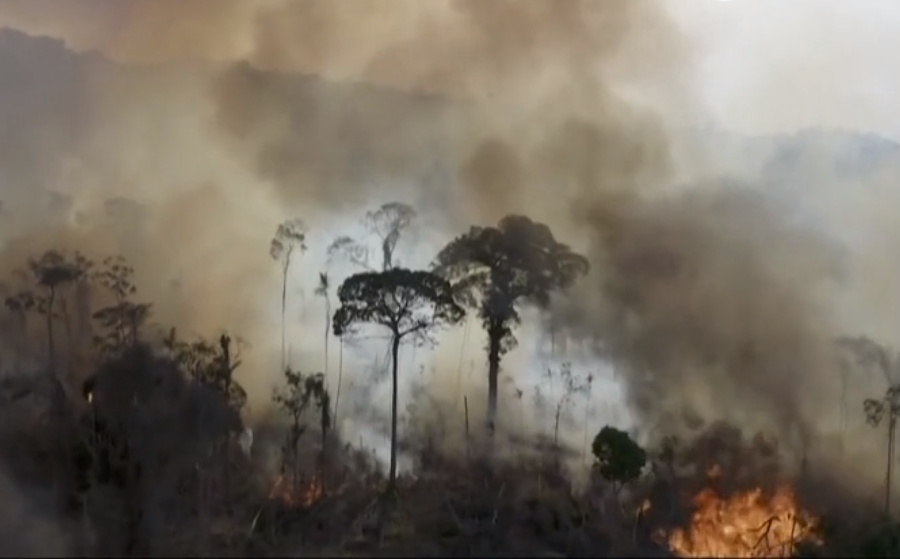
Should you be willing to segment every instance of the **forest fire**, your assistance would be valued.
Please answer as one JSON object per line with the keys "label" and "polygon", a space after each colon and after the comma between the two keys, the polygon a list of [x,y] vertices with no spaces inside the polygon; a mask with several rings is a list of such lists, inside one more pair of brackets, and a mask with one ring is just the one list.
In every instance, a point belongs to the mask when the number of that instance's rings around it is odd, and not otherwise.
{"label": "forest fire", "polygon": [[299,488],[295,489],[288,478],[282,474],[277,477],[269,493],[269,498],[278,500],[288,507],[308,507],[313,505],[321,499],[324,495],[324,487],[318,475],[313,475],[311,480],[307,484],[302,484]]}
{"label": "forest fire", "polygon": [[793,490],[785,484],[777,488],[773,494],[767,495],[759,488],[737,493],[725,499],[712,488],[705,488],[693,498],[694,511],[689,526],[672,532],[668,539],[668,547],[678,557],[790,557],[799,542],[821,544],[814,531],[818,521],[798,507]]}

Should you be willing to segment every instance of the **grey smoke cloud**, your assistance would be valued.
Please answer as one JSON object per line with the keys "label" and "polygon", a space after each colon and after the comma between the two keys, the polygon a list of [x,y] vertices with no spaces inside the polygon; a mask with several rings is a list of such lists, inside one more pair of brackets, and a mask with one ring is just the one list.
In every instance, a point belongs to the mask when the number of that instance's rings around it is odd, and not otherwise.
{"label": "grey smoke cloud", "polygon": [[[630,405],[650,424],[686,408],[711,418],[725,416],[817,437],[815,420],[834,403],[829,342],[844,326],[834,269],[851,277],[853,307],[871,309],[859,324],[878,323],[878,332],[900,333],[874,286],[891,284],[895,260],[848,257],[824,235],[795,226],[790,212],[760,192],[720,184],[718,162],[695,158],[687,165],[675,155],[679,140],[672,127],[704,113],[698,46],[670,16],[672,2],[491,1],[294,2],[280,1],[95,1],[80,3],[77,11],[52,1],[0,2],[0,21],[28,32],[61,38],[72,50],[102,54],[58,56],[76,79],[33,86],[56,94],[49,116],[29,94],[1,99],[12,115],[24,115],[19,134],[27,147],[5,177],[22,206],[0,259],[3,270],[18,264],[27,252],[52,243],[98,253],[123,249],[135,260],[146,297],[157,302],[160,318],[200,332],[234,324],[253,344],[247,381],[259,399],[267,398],[273,367],[277,334],[271,314],[277,277],[264,249],[278,220],[296,213],[324,231],[334,220],[377,198],[402,196],[455,228],[492,221],[513,210],[550,223],[559,236],[590,255],[596,269],[576,293],[577,309],[561,302],[557,317],[578,337],[595,341],[622,370]],[[880,255],[888,255],[895,243],[886,236],[895,214],[873,198],[858,197],[855,206]],[[138,199],[144,209],[142,225],[110,229],[97,208],[113,196]],[[73,197],[63,219],[47,217],[32,187],[51,184]],[[830,204],[811,203],[823,223],[836,223],[846,196],[834,187]],[[885,188],[897,175],[890,167],[870,183],[893,200],[897,191]],[[513,376],[535,364],[512,360],[506,364]],[[843,184],[825,170],[815,178],[822,185]],[[684,177],[703,186],[677,189],[670,185]],[[818,190],[819,183],[794,196],[797,203]],[[471,356],[480,359],[479,344],[471,343]]]}

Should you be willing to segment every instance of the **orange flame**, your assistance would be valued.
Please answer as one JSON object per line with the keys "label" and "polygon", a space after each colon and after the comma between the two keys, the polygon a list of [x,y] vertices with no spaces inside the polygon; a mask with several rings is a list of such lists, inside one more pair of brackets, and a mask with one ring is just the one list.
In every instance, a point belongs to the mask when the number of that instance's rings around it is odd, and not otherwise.
{"label": "orange flame", "polygon": [[770,496],[766,496],[761,489],[754,489],[723,499],[712,489],[706,488],[693,498],[695,510],[688,528],[673,530],[668,539],[669,548],[678,557],[786,557],[791,555],[799,542],[821,543],[814,532],[818,521],[798,508],[792,489],[788,486],[781,486]]}
{"label": "orange flame", "polygon": [[310,482],[301,487],[295,491],[286,476],[282,474],[277,477],[269,493],[269,498],[279,500],[289,507],[307,507],[311,506],[320,500],[324,495],[324,488],[318,475],[314,474]]}

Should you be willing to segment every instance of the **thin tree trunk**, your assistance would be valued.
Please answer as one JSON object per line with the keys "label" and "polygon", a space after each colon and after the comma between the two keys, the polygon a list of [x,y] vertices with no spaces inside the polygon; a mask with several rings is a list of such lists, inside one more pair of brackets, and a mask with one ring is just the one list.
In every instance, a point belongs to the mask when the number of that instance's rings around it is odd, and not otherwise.
{"label": "thin tree trunk", "polygon": [[286,367],[286,286],[290,261],[290,252],[285,256],[285,260],[283,266],[283,280],[281,300],[281,355],[282,361],[281,365],[282,373]]}
{"label": "thin tree trunk", "polygon": [[329,338],[331,317],[330,306],[330,301],[326,292],[325,299],[325,308],[326,316],[324,332],[324,349],[325,353],[324,358],[324,373],[327,379],[329,360]]}
{"label": "thin tree trunk", "polygon": [[496,424],[498,401],[498,377],[499,379],[501,345],[502,337],[501,331],[497,326],[492,325],[489,331],[489,353],[488,357],[489,361],[488,382],[489,380],[487,420],[487,427],[490,434],[493,435],[496,429]]}
{"label": "thin tree trunk", "polygon": [[884,510],[886,515],[890,515],[890,507],[892,487],[892,479],[893,465],[895,453],[895,445],[894,443],[897,419],[892,414],[889,419],[888,440],[888,452],[886,474],[885,497]]}
{"label": "thin tree trunk", "polygon": [[338,408],[340,399],[342,384],[343,360],[343,339],[342,337],[338,339],[339,343],[338,384],[336,392],[333,422],[333,429],[335,428],[338,416]]}
{"label": "thin tree trunk", "polygon": [[56,369],[54,336],[53,329],[53,309],[55,301],[56,292],[54,288],[49,288],[48,302],[48,306],[46,310],[46,322],[48,345],[48,354],[50,374],[55,376],[55,371]]}
{"label": "thin tree trunk", "polygon": [[470,331],[470,322],[467,317],[464,324],[463,338],[461,343],[456,378],[456,388],[454,401],[454,405],[459,401],[461,394],[461,383],[463,359]]}
{"label": "thin tree trunk", "polygon": [[399,333],[395,332],[392,341],[392,397],[391,420],[391,440],[390,463],[388,487],[391,492],[396,488],[397,463],[397,434],[398,412],[398,359],[400,340]]}
{"label": "thin tree trunk", "polygon": [[555,327],[551,325],[550,332],[551,357],[551,360],[555,360],[556,354],[556,336]]}
{"label": "thin tree trunk", "polygon": [[89,344],[92,338],[90,301],[91,297],[90,285],[86,280],[82,279],[77,284],[75,290],[75,315],[76,343],[78,347],[80,357],[84,358],[87,351],[86,344]]}
{"label": "thin tree trunk", "polygon": [[470,448],[469,418],[467,396],[464,396],[463,399],[464,408],[465,428],[466,450],[466,458],[467,464],[469,460]]}
{"label": "thin tree trunk", "polygon": [[21,370],[24,366],[25,361],[26,363],[26,358],[30,357],[26,352],[26,348],[28,347],[29,331],[29,325],[28,318],[25,311],[17,311],[20,322],[20,335],[19,344],[16,350],[18,361],[18,369]]}
{"label": "thin tree trunk", "polygon": [[591,407],[592,400],[591,385],[589,382],[588,389],[587,399],[585,407],[585,412],[583,432],[583,439],[582,460],[583,466],[587,466],[587,452],[589,433],[589,427]]}
{"label": "thin tree trunk", "polygon": [[51,385],[50,423],[55,432],[55,449],[58,453],[54,460],[56,466],[54,474],[54,488],[56,496],[60,503],[65,503],[70,492],[71,486],[69,477],[70,469],[69,451],[67,438],[64,431],[67,425],[64,408],[65,404],[65,394],[63,386],[56,373],[55,345],[53,327],[53,311],[56,295],[56,290],[53,286],[49,288],[46,314],[49,366],[49,377]]}
{"label": "thin tree trunk", "polygon": [[66,338],[66,347],[67,351],[66,356],[66,362],[69,366],[67,369],[71,367],[71,363],[73,351],[73,339],[72,330],[70,322],[70,315],[66,298],[64,295],[60,301],[61,312]]}
{"label": "thin tree trunk", "polygon": [[119,351],[124,351],[128,344],[128,337],[126,328],[127,318],[125,308],[125,300],[123,296],[120,295],[116,297],[117,303],[117,313],[116,334]]}
{"label": "thin tree trunk", "polygon": [[557,405],[556,409],[554,427],[554,446],[558,445],[558,438],[560,419],[563,403],[562,399]]}

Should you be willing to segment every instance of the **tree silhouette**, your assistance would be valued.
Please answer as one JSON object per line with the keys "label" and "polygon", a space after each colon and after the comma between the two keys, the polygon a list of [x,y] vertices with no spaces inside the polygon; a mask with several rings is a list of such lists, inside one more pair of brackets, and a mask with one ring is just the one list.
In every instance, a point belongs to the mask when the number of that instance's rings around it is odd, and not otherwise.
{"label": "tree silhouette", "polygon": [[91,262],[79,253],[70,256],[60,251],[50,250],[37,258],[29,259],[28,268],[41,293],[35,299],[37,311],[46,318],[46,326],[48,361],[50,375],[56,375],[56,355],[55,338],[53,325],[54,319],[58,317],[56,305],[61,289],[85,277],[91,266]]}
{"label": "tree silhouette", "polygon": [[573,372],[571,363],[562,363],[558,374],[562,383],[562,394],[557,401],[555,405],[554,418],[554,430],[553,441],[556,446],[559,442],[559,430],[562,417],[572,403],[576,395],[587,395],[592,381],[592,376],[582,377]]}
{"label": "tree silhouette", "polygon": [[887,419],[887,463],[885,477],[885,495],[884,508],[886,515],[890,510],[890,498],[893,476],[893,464],[896,453],[895,449],[897,420],[900,415],[900,356],[885,346],[863,336],[863,337],[842,337],[837,340],[837,347],[845,351],[841,361],[842,388],[844,389],[852,369],[865,371],[886,383],[887,387],[883,395],[877,398],[868,398],[864,400],[863,407],[867,423],[874,427],[878,427]]}
{"label": "tree silhouette", "polygon": [[58,300],[58,318],[62,323],[66,337],[66,344],[68,360],[73,364],[77,359],[76,335],[73,328],[73,320],[80,318],[80,323],[75,325],[78,332],[78,337],[80,342],[81,326],[90,318],[89,305],[85,299],[88,295],[88,291],[91,281],[91,273],[94,263],[76,252],[72,259],[72,263],[76,272],[72,280],[65,284],[65,289],[61,291]]}
{"label": "tree silhouette", "polygon": [[231,337],[226,333],[221,334],[216,342],[200,338],[189,342],[178,339],[176,329],[172,328],[162,344],[168,350],[170,358],[187,377],[197,384],[211,388],[222,394],[232,408],[239,411],[246,404],[247,396],[245,389],[234,378],[234,372],[241,364],[240,356]]}
{"label": "tree silhouette", "polygon": [[[110,531],[124,532],[127,544],[124,556],[153,554],[147,549],[155,532],[148,532],[148,512],[156,506],[150,494],[163,495],[178,492],[187,483],[194,495],[208,491],[211,482],[227,469],[226,459],[230,440],[244,429],[240,413],[216,387],[197,382],[171,357],[162,355],[145,344],[138,344],[106,361],[82,384],[82,393],[90,406],[82,427],[91,457],[86,465],[92,469],[92,482],[118,492],[123,499],[125,526],[110,525]],[[201,514],[208,505],[191,498],[190,514]]]}
{"label": "tree silhouette", "polygon": [[314,294],[323,298],[325,314],[324,345],[324,373],[327,377],[328,371],[328,360],[329,354],[328,350],[331,318],[330,299],[328,291],[330,288],[330,279],[327,272],[319,272],[319,281]]}
{"label": "tree silhouette", "polygon": [[887,419],[887,461],[885,477],[885,493],[884,508],[885,514],[890,514],[890,502],[893,473],[893,464],[896,454],[895,445],[897,421],[900,416],[900,384],[895,384],[888,387],[881,398],[864,400],[863,404],[867,422],[874,427],[880,426]]}
{"label": "tree silhouette", "polygon": [[110,354],[120,353],[129,347],[136,345],[140,338],[140,330],[149,317],[152,305],[132,302],[129,298],[136,293],[137,289],[132,280],[135,271],[122,256],[107,257],[103,262],[103,268],[94,275],[94,280],[109,291],[114,297],[113,303],[94,312],[92,316],[106,332],[106,335],[95,336],[94,342],[101,351]]}
{"label": "tree silhouette", "polygon": [[394,268],[381,272],[367,272],[354,275],[345,280],[339,290],[338,295],[341,305],[334,315],[333,324],[335,335],[340,336],[347,334],[354,325],[362,323],[376,324],[388,329],[391,335],[392,377],[391,450],[389,477],[389,489],[393,490],[396,482],[397,448],[398,378],[398,358],[400,344],[409,336],[421,342],[431,341],[429,334],[440,325],[457,323],[464,315],[464,309],[456,303],[451,285],[448,281],[430,272]]}
{"label": "tree silhouette", "polygon": [[[330,278],[327,272],[319,272],[319,283],[314,293],[323,298],[324,303],[325,317],[324,330],[323,334],[324,340],[324,375],[327,377],[329,369],[329,339],[331,335],[331,300],[329,294],[331,286]],[[335,397],[334,411],[332,420],[336,426],[337,410],[341,393],[343,366],[341,357],[339,364],[337,387]]]}
{"label": "tree silhouette", "polygon": [[592,451],[597,461],[598,471],[603,478],[612,483],[617,494],[627,484],[639,478],[647,462],[647,452],[625,432],[610,426],[604,426],[596,436],[592,445]]}
{"label": "tree silhouette", "polygon": [[295,250],[306,252],[306,227],[300,219],[295,218],[281,223],[277,228],[270,245],[270,256],[282,265],[281,326],[281,341],[282,369],[285,369],[286,361],[285,345],[286,329],[285,318],[286,314],[287,282],[293,255]]}
{"label": "tree silhouette", "polygon": [[556,240],[548,226],[521,215],[509,215],[500,220],[497,227],[471,227],[469,231],[453,240],[437,255],[434,265],[435,272],[453,282],[456,295],[468,305],[477,308],[488,338],[488,411],[487,424],[490,431],[494,431],[497,413],[498,381],[502,356],[515,347],[514,327],[520,322],[518,306],[526,302],[544,307],[548,306],[551,293],[570,287],[581,276],[587,273],[589,266],[587,259]]}
{"label": "tree silhouette", "polygon": [[837,339],[836,344],[839,351],[840,365],[839,371],[842,397],[841,414],[842,425],[846,421],[847,393],[852,375],[864,375],[871,381],[878,382],[882,380],[890,385],[900,382],[900,355],[892,355],[890,349],[866,336],[851,337],[845,336]]}
{"label": "tree silhouette", "polygon": [[273,402],[289,417],[290,426],[281,449],[281,474],[286,475],[289,469],[292,490],[294,495],[299,494],[302,478],[299,470],[300,458],[299,442],[308,427],[302,420],[312,404],[319,413],[319,425],[323,453],[325,449],[327,434],[331,424],[330,396],[325,385],[325,376],[321,373],[307,376],[287,368],[284,373],[286,384],[285,388],[276,390],[273,396]]}
{"label": "tree silhouette", "polygon": [[45,317],[47,344],[47,375],[50,391],[49,422],[57,436],[52,444],[54,473],[53,477],[54,491],[58,498],[65,500],[70,489],[66,472],[71,461],[70,451],[67,440],[71,424],[67,415],[68,409],[68,395],[65,382],[60,376],[57,365],[54,325],[54,320],[62,317],[56,307],[65,287],[79,281],[87,275],[92,263],[80,253],[68,254],[60,251],[50,250],[36,258],[29,259],[27,263],[28,274],[36,286],[35,292],[31,293],[23,290],[18,296],[14,296],[6,300],[7,307],[23,315],[28,310],[34,310]]}
{"label": "tree silhouette", "polygon": [[28,344],[28,315],[36,308],[36,302],[34,293],[29,289],[22,289],[6,297],[4,301],[6,307],[18,321],[19,337],[17,345],[17,357],[19,361],[18,364],[21,368],[23,357],[27,355],[26,349]]}
{"label": "tree silhouette", "polygon": [[366,245],[348,236],[339,237],[329,246],[328,253],[331,258],[341,253],[352,263],[367,271],[387,270],[400,265],[394,258],[396,247],[402,234],[410,225],[416,216],[415,210],[408,205],[398,202],[389,202],[372,211],[368,211],[362,221],[363,225],[367,231],[379,240],[381,260],[377,267],[372,265],[369,249]]}

